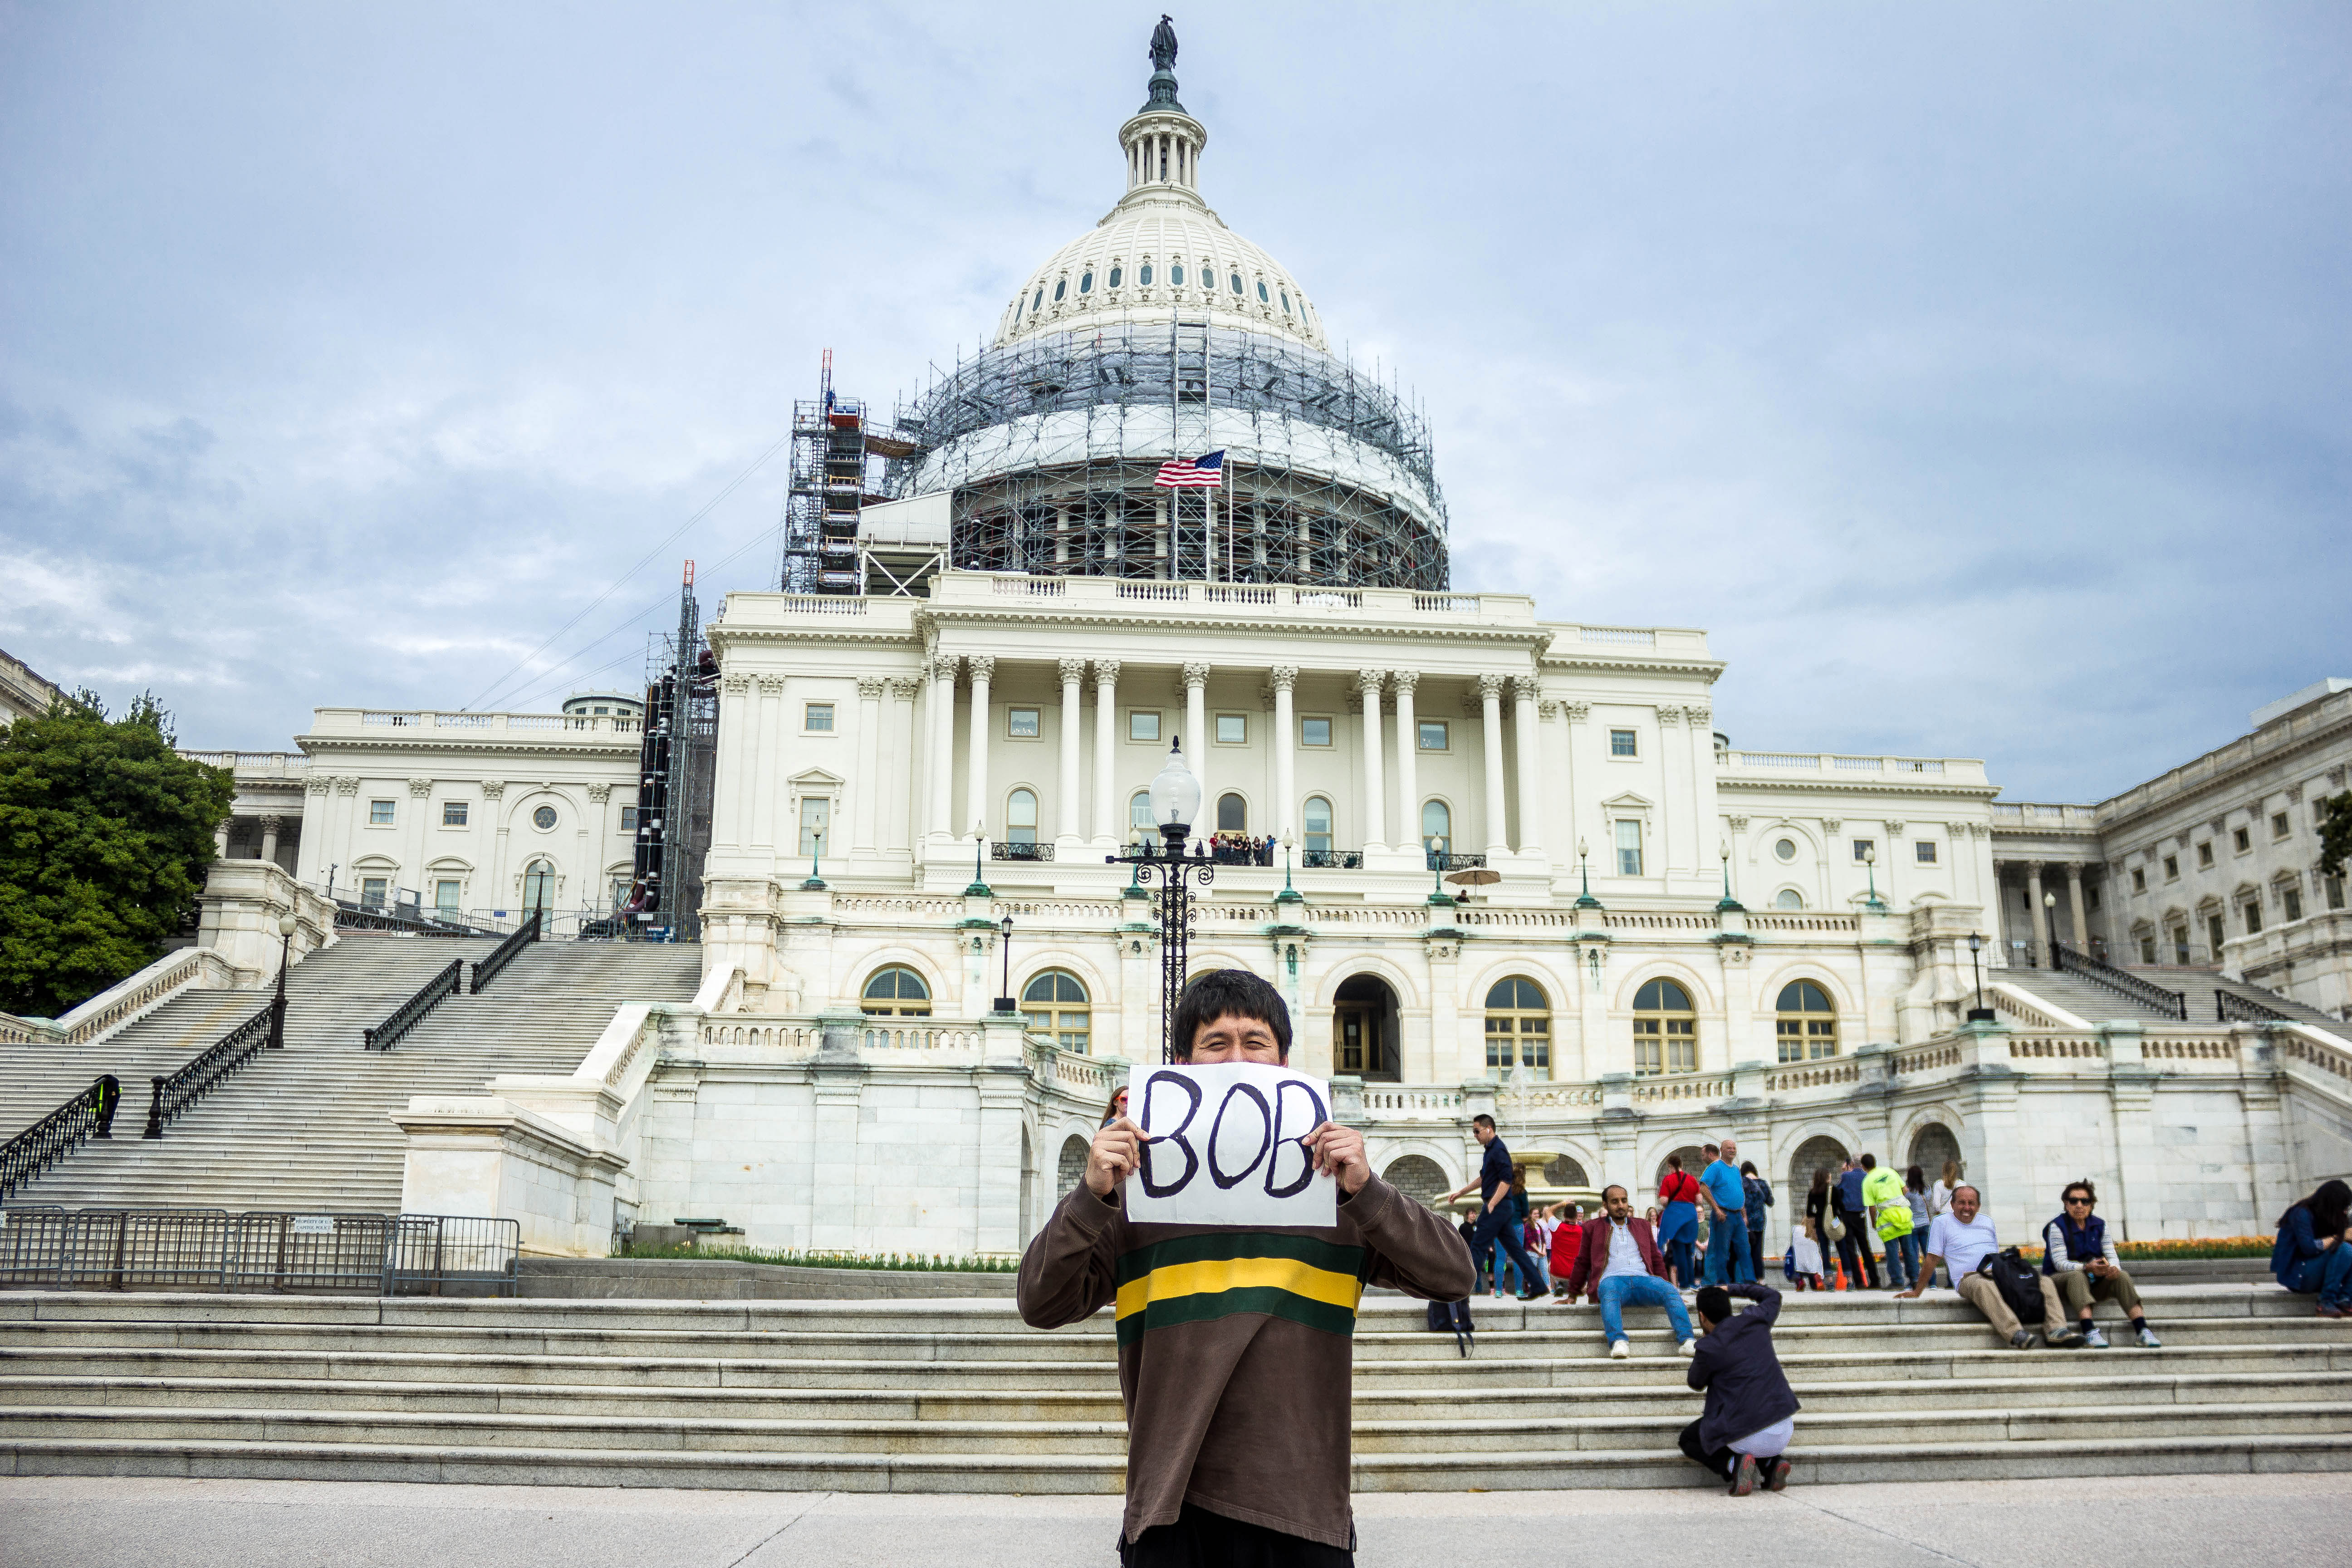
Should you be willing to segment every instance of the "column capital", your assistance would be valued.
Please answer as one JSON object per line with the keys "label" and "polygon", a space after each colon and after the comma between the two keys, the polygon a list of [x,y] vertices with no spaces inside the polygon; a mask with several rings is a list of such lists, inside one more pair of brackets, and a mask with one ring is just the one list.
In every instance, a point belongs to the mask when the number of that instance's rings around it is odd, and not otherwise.
{"label": "column capital", "polygon": [[1082,658],[1065,658],[1058,660],[1058,670],[1062,684],[1066,687],[1083,684],[1087,672],[1087,661]]}
{"label": "column capital", "polygon": [[2038,879],[2044,868],[2046,863],[2040,859],[2032,859],[2025,862],[2031,875]]}
{"label": "column capital", "polygon": [[1398,669],[1389,672],[1389,677],[1397,693],[1402,696],[1411,694],[1415,690],[1421,671],[1412,669]]}
{"label": "column capital", "polygon": [[1684,709],[1685,717],[1689,723],[1695,727],[1711,724],[1711,708],[1705,705],[1689,705]]}
{"label": "column capital", "polygon": [[992,679],[993,667],[996,661],[993,656],[976,655],[966,658],[973,682],[987,682]]}
{"label": "column capital", "polygon": [[1843,819],[1837,817],[1826,817],[1819,820],[1825,833],[1833,836],[1841,832],[1843,826]]}
{"label": "column capital", "polygon": [[1115,686],[1119,677],[1120,661],[1114,659],[1098,659],[1093,660],[1093,668],[1096,683],[1099,686]]}
{"label": "column capital", "polygon": [[258,820],[262,830],[265,834],[275,835],[282,830],[284,820],[281,816],[275,815],[264,815]]}
{"label": "column capital", "polygon": [[1500,702],[1507,677],[1497,674],[1485,674],[1476,677],[1476,688],[1481,702]]}
{"label": "column capital", "polygon": [[1297,668],[1290,666],[1274,666],[1268,671],[1270,684],[1273,689],[1282,692],[1294,691],[1298,673]]}
{"label": "column capital", "polygon": [[933,678],[952,685],[956,680],[961,661],[960,656],[950,654],[935,654],[929,662],[929,672]]}
{"label": "column capital", "polygon": [[780,696],[784,689],[785,678],[779,675],[763,675],[756,678],[759,690],[762,697]]}
{"label": "column capital", "polygon": [[487,801],[496,802],[501,799],[506,787],[506,782],[499,779],[485,779],[479,782],[478,786]]}
{"label": "column capital", "polygon": [[1212,670],[1212,665],[1206,662],[1186,662],[1182,667],[1182,683],[1188,691],[1194,688],[1204,687]]}
{"label": "column capital", "polygon": [[919,693],[921,683],[919,679],[901,678],[892,678],[887,681],[889,694],[894,700],[911,700]]}
{"label": "column capital", "polygon": [[1590,714],[1590,703],[1585,701],[1569,700],[1559,704],[1561,715],[1569,724],[1582,724],[1588,721]]}
{"label": "column capital", "polygon": [[358,791],[361,781],[355,776],[337,776],[333,782],[337,794],[345,796],[355,796]]}
{"label": "column capital", "polygon": [[883,694],[885,683],[882,679],[874,677],[862,677],[856,681],[857,693],[861,700],[879,700]]}
{"label": "column capital", "polygon": [[612,785],[606,781],[587,784],[587,794],[592,803],[604,804],[609,800]]}
{"label": "column capital", "polygon": [[1533,701],[1538,699],[1540,689],[1539,679],[1531,675],[1517,675],[1511,678],[1511,685],[1515,700],[1523,701]]}
{"label": "column capital", "polygon": [[1361,695],[1377,700],[1385,683],[1386,672],[1379,669],[1363,669],[1357,672],[1356,683],[1358,690]]}
{"label": "column capital", "polygon": [[406,781],[409,793],[414,798],[425,798],[430,796],[433,789],[433,780],[428,777],[412,777]]}
{"label": "column capital", "polygon": [[1678,705],[1660,704],[1654,710],[1656,720],[1662,727],[1671,727],[1679,725],[1684,718],[1684,709]]}
{"label": "column capital", "polygon": [[751,685],[751,676],[743,672],[726,672],[721,679],[722,690],[726,695],[741,696],[750,692]]}
{"label": "column capital", "polygon": [[321,775],[312,775],[304,782],[307,794],[312,795],[324,796],[331,791],[334,782],[331,777]]}
{"label": "column capital", "polygon": [[1898,836],[1905,832],[1908,823],[1902,819],[1885,819],[1883,825],[1890,836]]}
{"label": "column capital", "polygon": [[1744,816],[1734,815],[1727,817],[1727,825],[1729,830],[1734,833],[1744,832],[1748,827],[1749,819]]}

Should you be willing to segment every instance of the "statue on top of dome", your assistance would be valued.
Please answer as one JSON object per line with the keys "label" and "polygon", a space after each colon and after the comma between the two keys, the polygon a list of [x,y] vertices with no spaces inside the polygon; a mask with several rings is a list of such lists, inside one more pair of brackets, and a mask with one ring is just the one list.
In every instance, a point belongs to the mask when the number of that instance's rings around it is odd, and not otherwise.
{"label": "statue on top of dome", "polygon": [[1158,71],[1171,71],[1178,52],[1178,42],[1172,27],[1172,19],[1164,13],[1151,37],[1150,47],[1150,57]]}

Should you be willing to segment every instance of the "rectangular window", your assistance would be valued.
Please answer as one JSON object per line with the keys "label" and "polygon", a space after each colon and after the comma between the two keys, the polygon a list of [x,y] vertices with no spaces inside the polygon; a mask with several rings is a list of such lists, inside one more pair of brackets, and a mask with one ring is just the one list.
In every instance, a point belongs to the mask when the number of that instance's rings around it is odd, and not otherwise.
{"label": "rectangular window", "polygon": [[2150,934],[2139,938],[2140,963],[2147,965],[2154,965],[2157,962],[2157,945],[2155,938]]}
{"label": "rectangular window", "polygon": [[2145,893],[2147,887],[2146,868],[2135,868],[2132,872],[2133,889],[2136,894]]}
{"label": "rectangular window", "polygon": [[2292,827],[2289,816],[2286,813],[2281,812],[2272,815],[2271,823],[2273,837],[2279,839],[2286,838],[2291,835]]}
{"label": "rectangular window", "polygon": [[804,705],[804,731],[828,733],[835,730],[835,704],[828,702],[811,702]]}
{"label": "rectangular window", "polygon": [[1642,824],[1636,819],[1619,819],[1614,826],[1619,876],[1635,877],[1643,875]]}
{"label": "rectangular window", "polygon": [[2166,856],[2163,861],[2165,877],[2168,881],[2178,880],[2179,874],[2179,861],[2177,856]]}
{"label": "rectangular window", "polygon": [[2211,841],[2202,841],[2197,845],[2198,863],[2200,868],[2211,867],[2214,863],[2214,855]]}
{"label": "rectangular window", "polygon": [[380,909],[384,905],[388,883],[385,878],[367,878],[362,879],[361,902],[364,907]]}
{"label": "rectangular window", "polygon": [[1633,758],[1638,756],[1637,735],[1635,731],[1629,729],[1612,729],[1610,732],[1610,746],[1612,757]]}
{"label": "rectangular window", "polygon": [[1216,742],[1221,744],[1236,745],[1245,743],[1247,739],[1246,715],[1239,713],[1217,713],[1214,718],[1214,731]]}
{"label": "rectangular window", "polygon": [[1155,710],[1131,710],[1129,715],[1129,738],[1130,742],[1158,742],[1161,738],[1161,714]]}
{"label": "rectangular window", "polygon": [[1441,720],[1419,720],[1417,723],[1417,748],[1423,752],[1444,752],[1449,750],[1450,737],[1450,722]]}
{"label": "rectangular window", "polygon": [[1854,862],[1861,863],[1874,850],[1874,840],[1859,838],[1852,841],[1852,858]]}
{"label": "rectangular window", "polygon": [[468,803],[461,801],[445,801],[443,805],[442,823],[444,826],[463,826],[467,825],[468,816]]}
{"label": "rectangular window", "polygon": [[2242,905],[2242,910],[2245,931],[2249,935],[2259,933],[2262,929],[2261,905],[2258,899],[2248,901]]}
{"label": "rectangular window", "polygon": [[2233,849],[2239,853],[2247,852],[2251,847],[2251,833],[2249,827],[2242,826],[2233,830],[2232,837]]}
{"label": "rectangular window", "polygon": [[1922,865],[1937,865],[1938,856],[1937,845],[1932,841],[1916,841],[1915,845],[1915,852],[1916,862]]}
{"label": "rectangular window", "polygon": [[2183,925],[2171,927],[2168,933],[2174,955],[2172,962],[2184,966],[2189,963],[2189,928]]}
{"label": "rectangular window", "polygon": [[621,826],[623,831],[634,833],[637,827],[638,807],[631,805],[621,807]]}
{"label": "rectangular window", "polygon": [[1017,739],[1036,739],[1042,736],[1042,720],[1040,709],[1027,707],[1013,707],[1006,710],[1008,737]]}
{"label": "rectangular window", "polygon": [[2330,910],[2341,910],[2345,906],[2345,879],[2339,876],[2331,876],[2325,879],[2325,892],[2326,908]]}
{"label": "rectangular window", "polygon": [[1307,747],[1328,748],[1332,745],[1332,721],[1328,717],[1307,717],[1301,720],[1301,745]]}
{"label": "rectangular window", "polygon": [[821,852],[829,825],[829,797],[809,796],[802,799],[800,812],[800,855],[812,856]]}
{"label": "rectangular window", "polygon": [[2220,962],[2226,939],[2226,931],[2224,918],[2219,911],[2208,915],[2208,933],[2210,949],[2210,956],[2213,962]]}
{"label": "rectangular window", "polygon": [[2302,900],[2299,889],[2293,887],[2282,889],[2283,917],[2287,921],[2294,921],[2303,919]]}
{"label": "rectangular window", "polygon": [[394,801],[388,799],[374,799],[370,802],[369,825],[373,826],[391,826],[394,824]]}
{"label": "rectangular window", "polygon": [[457,879],[438,879],[435,885],[435,904],[436,912],[445,917],[455,918],[460,911],[460,884]]}

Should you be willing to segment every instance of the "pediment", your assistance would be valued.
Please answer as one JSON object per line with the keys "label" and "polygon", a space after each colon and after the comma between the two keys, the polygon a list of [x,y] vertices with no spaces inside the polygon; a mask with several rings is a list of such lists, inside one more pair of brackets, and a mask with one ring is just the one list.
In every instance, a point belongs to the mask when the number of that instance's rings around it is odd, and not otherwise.
{"label": "pediment", "polygon": [[1629,791],[1602,802],[1603,808],[1642,810],[1646,811],[1654,808],[1654,802],[1638,793]]}
{"label": "pediment", "polygon": [[826,789],[843,786],[847,782],[845,778],[822,768],[811,768],[789,776],[785,782],[790,785],[803,792],[814,789]]}

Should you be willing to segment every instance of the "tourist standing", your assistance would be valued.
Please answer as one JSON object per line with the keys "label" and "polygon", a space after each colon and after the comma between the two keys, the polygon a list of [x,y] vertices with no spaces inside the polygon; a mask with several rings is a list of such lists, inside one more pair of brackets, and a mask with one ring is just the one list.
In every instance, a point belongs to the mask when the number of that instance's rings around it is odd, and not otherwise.
{"label": "tourist standing", "polygon": [[1862,1192],[1872,1231],[1884,1247],[1886,1283],[1890,1289],[1903,1289],[1912,1282],[1905,1268],[1906,1254],[1902,1240],[1912,1233],[1913,1222],[1902,1179],[1891,1167],[1876,1166],[1874,1155],[1864,1155],[1865,1174]]}
{"label": "tourist standing", "polygon": [[1745,1191],[1750,1256],[1754,1277],[1760,1278],[1766,1273],[1765,1237],[1767,1223],[1766,1210],[1774,1205],[1774,1194],[1769,1182],[1759,1173],[1753,1161],[1742,1161],[1739,1166]]}
{"label": "tourist standing", "polygon": [[2332,1318],[2352,1317],[2352,1187],[2341,1179],[2324,1182],[2312,1195],[2291,1206],[2282,1216],[2270,1267],[2281,1285],[2293,1292],[2316,1294],[2318,1316]]}
{"label": "tourist standing", "polygon": [[1752,1279],[1757,1276],[1748,1247],[1745,1182],[1736,1163],[1737,1142],[1726,1139],[1716,1159],[1706,1167],[1700,1178],[1709,1205],[1710,1236],[1706,1274],[1707,1283],[1718,1284]]}
{"label": "tourist standing", "polygon": [[1957,1160],[1948,1160],[1944,1163],[1940,1175],[1931,1190],[1929,1195],[1930,1221],[1949,1210],[1952,1192],[1961,1184],[1961,1167]]}
{"label": "tourist standing", "polygon": [[1697,1208],[1702,1191],[1696,1178],[1684,1171],[1680,1152],[1666,1156],[1667,1173],[1661,1182],[1657,1194],[1661,1206],[1656,1223],[1659,1246],[1668,1258],[1671,1274],[1679,1288],[1687,1290],[1699,1284],[1693,1255],[1697,1231]]}
{"label": "tourist standing", "polygon": [[[1444,1196],[1447,1204],[1465,1194],[1475,1184],[1480,1189],[1482,1203],[1471,1245],[1474,1256],[1500,1245],[1509,1256],[1521,1279],[1520,1300],[1534,1300],[1539,1293],[1530,1283],[1542,1278],[1528,1256],[1521,1237],[1521,1215],[1514,1215],[1510,1200],[1515,1170],[1507,1146],[1500,1138],[1492,1115],[1482,1112],[1473,1118],[1473,1133],[1484,1149],[1478,1177]],[[1498,1258],[1495,1282],[1498,1292],[1502,1281]]]}
{"label": "tourist standing", "polygon": [[1865,1201],[1862,1191],[1870,1167],[1875,1163],[1874,1155],[1864,1154],[1861,1161],[1847,1160],[1835,1184],[1836,1219],[1843,1233],[1837,1239],[1837,1253],[1848,1277],[1849,1289],[1881,1289],[1876,1258],[1869,1237]]}

